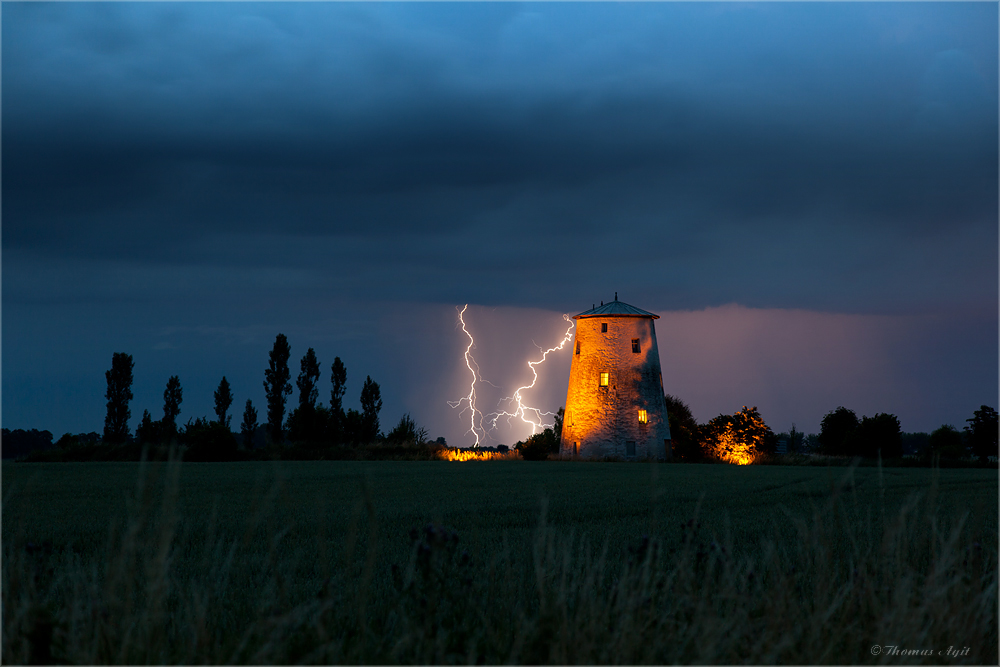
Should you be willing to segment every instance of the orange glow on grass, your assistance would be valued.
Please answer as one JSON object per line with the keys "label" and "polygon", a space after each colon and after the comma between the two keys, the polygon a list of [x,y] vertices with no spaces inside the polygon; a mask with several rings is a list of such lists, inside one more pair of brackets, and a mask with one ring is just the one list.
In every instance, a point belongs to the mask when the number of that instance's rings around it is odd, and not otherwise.
{"label": "orange glow on grass", "polygon": [[517,451],[511,450],[504,452],[497,452],[487,451],[480,449],[456,449],[439,451],[438,456],[441,460],[452,461],[505,461],[520,460],[521,458]]}

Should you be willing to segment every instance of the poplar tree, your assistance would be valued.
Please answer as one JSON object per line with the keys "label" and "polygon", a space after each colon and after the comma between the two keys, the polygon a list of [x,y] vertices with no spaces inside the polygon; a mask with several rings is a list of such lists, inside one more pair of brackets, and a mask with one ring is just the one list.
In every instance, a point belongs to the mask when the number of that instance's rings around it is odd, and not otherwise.
{"label": "poplar tree", "polygon": [[378,439],[380,427],[378,414],[382,407],[379,385],[367,376],[361,392],[360,400],[362,408],[362,432],[361,437],[362,441],[368,443],[373,442]]}
{"label": "poplar tree", "polygon": [[273,442],[282,442],[282,424],[284,419],[286,399],[291,392],[290,374],[288,363],[290,356],[290,348],[285,335],[278,333],[273,348],[269,355],[269,367],[265,371],[264,387],[267,404],[268,426]]}
{"label": "poplar tree", "polygon": [[331,370],[331,383],[332,383],[329,415],[330,423],[330,434],[333,442],[341,442],[344,437],[345,414],[343,408],[343,399],[346,389],[347,374],[345,365],[339,357],[335,357]]}
{"label": "poplar tree", "polygon": [[257,410],[253,407],[251,399],[247,399],[241,427],[241,431],[245,447],[248,449],[252,448],[254,431],[255,432],[258,426],[257,417]]}
{"label": "poplar tree", "polygon": [[223,376],[218,388],[214,393],[215,409],[219,424],[224,424],[228,429],[231,418],[226,415],[233,402],[233,397],[230,386],[225,376]]}
{"label": "poplar tree", "polygon": [[177,433],[176,419],[180,412],[180,405],[182,401],[182,389],[179,381],[179,377],[175,375],[170,377],[163,395],[164,399],[164,416],[162,422],[164,431],[167,436],[171,436]]}
{"label": "poplar tree", "polygon": [[313,348],[309,348],[300,363],[300,373],[297,379],[296,384],[299,390],[299,409],[307,408],[314,409],[316,401],[318,397],[318,389],[317,385],[320,375],[320,366]]}
{"label": "poplar tree", "polygon": [[123,353],[113,353],[112,368],[106,372],[107,389],[106,393],[107,403],[107,411],[104,429],[104,441],[111,443],[121,443],[127,441],[129,433],[128,422],[130,415],[129,402],[133,397],[131,387],[133,380],[133,370],[134,364],[131,355]]}

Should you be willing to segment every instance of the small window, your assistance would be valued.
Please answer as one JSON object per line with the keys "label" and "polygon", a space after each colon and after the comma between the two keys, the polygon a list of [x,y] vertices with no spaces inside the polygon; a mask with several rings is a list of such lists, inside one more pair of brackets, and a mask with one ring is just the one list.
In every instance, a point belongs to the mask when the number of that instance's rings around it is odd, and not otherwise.
{"label": "small window", "polygon": [[641,408],[638,412],[638,419],[640,423],[645,424],[648,422],[647,410]]}
{"label": "small window", "polygon": [[626,455],[631,457],[635,457],[635,441],[626,441]]}
{"label": "small window", "polygon": [[609,372],[600,372],[600,386],[605,387],[609,386]]}
{"label": "small window", "polygon": [[580,346],[580,341],[576,341],[575,349],[575,353],[576,355],[580,355],[581,345]]}
{"label": "small window", "polygon": [[608,323],[602,323],[601,328],[602,333],[606,333],[608,331],[607,324]]}
{"label": "small window", "polygon": [[640,351],[640,346],[639,339],[632,339],[632,352],[635,353],[639,353]]}

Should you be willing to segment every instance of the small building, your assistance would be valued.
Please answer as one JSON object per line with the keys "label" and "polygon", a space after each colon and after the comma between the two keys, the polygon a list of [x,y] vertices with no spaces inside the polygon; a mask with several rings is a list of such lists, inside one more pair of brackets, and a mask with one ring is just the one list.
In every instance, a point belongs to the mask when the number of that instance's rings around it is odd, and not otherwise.
{"label": "small building", "polygon": [[575,457],[653,458],[669,459],[671,455],[670,434],[654,322],[660,316],[619,301],[616,292],[614,301],[580,313],[573,318],[577,322],[561,438],[561,455]]}

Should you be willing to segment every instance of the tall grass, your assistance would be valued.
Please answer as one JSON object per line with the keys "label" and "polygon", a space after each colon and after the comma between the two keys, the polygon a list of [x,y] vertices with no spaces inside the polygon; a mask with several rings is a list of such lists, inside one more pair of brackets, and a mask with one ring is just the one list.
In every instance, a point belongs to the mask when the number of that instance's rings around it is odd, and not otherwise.
{"label": "tall grass", "polygon": [[[920,662],[995,663],[997,659],[997,532],[969,531],[967,512],[954,513],[939,501],[940,485],[932,481],[889,514],[878,504],[859,516],[848,480],[807,512],[775,509],[785,532],[762,530],[753,549],[734,544],[733,530],[703,527],[697,507],[680,528],[679,538],[657,534],[637,535],[624,550],[552,524],[544,501],[528,542],[502,541],[495,551],[469,551],[464,538],[436,521],[416,526],[398,538],[406,543],[398,563],[387,562],[371,485],[361,482],[345,533],[333,536],[321,525],[308,555],[290,537],[296,526],[274,520],[281,495],[278,484],[245,511],[241,533],[225,530],[217,511],[204,518],[204,530],[192,531],[179,503],[180,464],[141,466],[137,483],[103,547],[28,542],[30,525],[5,526],[2,573],[4,663],[507,663],[831,663]],[[932,656],[872,656],[872,645],[935,651]],[[958,660],[936,655],[950,646],[970,651]],[[8,488],[5,502],[25,490]]]}

